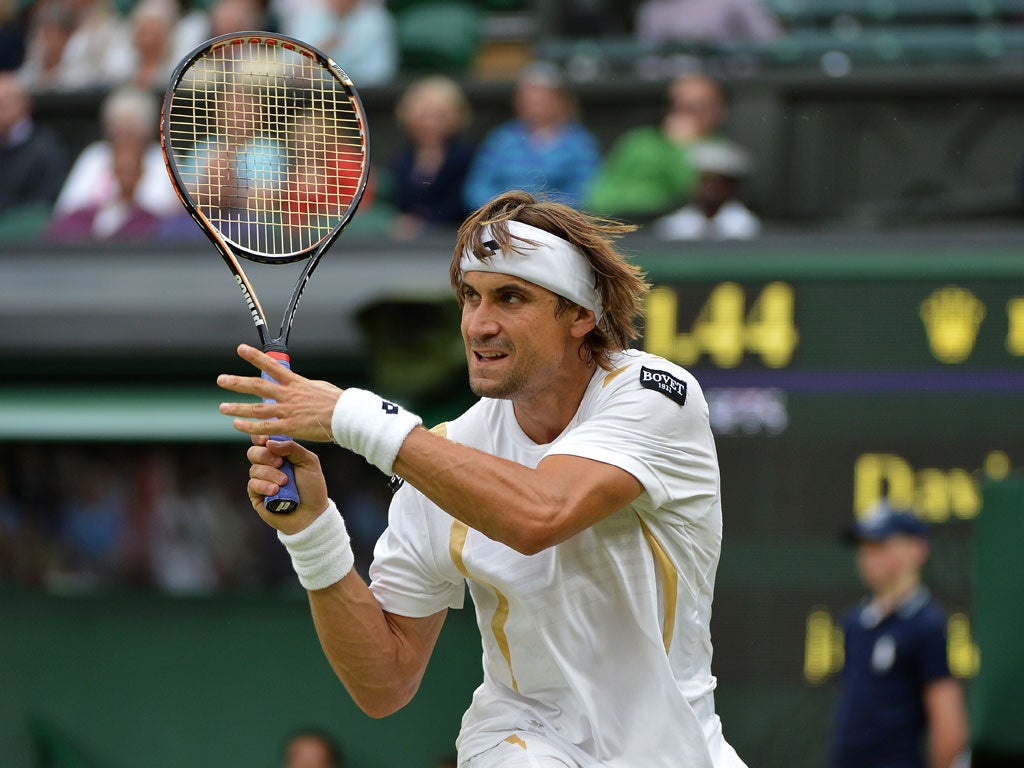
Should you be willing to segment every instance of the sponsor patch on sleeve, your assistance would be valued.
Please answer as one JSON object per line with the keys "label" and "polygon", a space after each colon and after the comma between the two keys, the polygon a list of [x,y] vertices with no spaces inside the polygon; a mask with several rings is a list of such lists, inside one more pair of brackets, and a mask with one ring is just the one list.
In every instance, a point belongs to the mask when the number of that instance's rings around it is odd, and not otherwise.
{"label": "sponsor patch on sleeve", "polygon": [[641,386],[661,393],[677,403],[681,406],[685,404],[687,393],[687,383],[666,372],[652,369],[642,366],[640,373],[640,380]]}

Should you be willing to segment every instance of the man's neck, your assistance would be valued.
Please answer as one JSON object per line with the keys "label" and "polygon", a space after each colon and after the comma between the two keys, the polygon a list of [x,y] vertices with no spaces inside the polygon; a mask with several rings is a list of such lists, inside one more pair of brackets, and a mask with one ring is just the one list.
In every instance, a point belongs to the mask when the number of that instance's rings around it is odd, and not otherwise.
{"label": "man's neck", "polygon": [[877,608],[881,616],[888,616],[897,610],[920,586],[920,576],[916,573],[906,574],[906,575],[886,588],[875,593],[872,602]]}
{"label": "man's neck", "polygon": [[555,386],[549,387],[543,391],[522,399],[512,399],[513,407],[517,422],[525,434],[536,443],[542,445],[552,442],[563,432],[577,412],[597,366],[591,363],[585,367],[585,372]]}

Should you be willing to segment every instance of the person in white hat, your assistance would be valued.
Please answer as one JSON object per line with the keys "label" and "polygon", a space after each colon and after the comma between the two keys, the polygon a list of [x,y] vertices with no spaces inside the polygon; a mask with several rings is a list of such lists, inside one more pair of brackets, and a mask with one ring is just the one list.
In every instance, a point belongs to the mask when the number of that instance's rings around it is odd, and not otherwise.
{"label": "person in white hat", "polygon": [[749,153],[741,147],[725,139],[712,139],[694,146],[690,151],[691,160],[699,175],[691,202],[680,209],[655,221],[653,225],[654,232],[659,238],[669,240],[743,240],[755,238],[761,233],[760,218],[746,206],[741,195],[741,182],[751,174],[753,166]]}

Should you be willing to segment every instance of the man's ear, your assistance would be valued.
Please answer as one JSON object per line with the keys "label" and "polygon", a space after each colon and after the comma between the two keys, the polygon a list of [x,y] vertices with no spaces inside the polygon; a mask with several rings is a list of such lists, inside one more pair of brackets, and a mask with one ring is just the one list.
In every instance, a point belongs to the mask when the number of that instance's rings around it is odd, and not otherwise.
{"label": "man's ear", "polygon": [[570,330],[572,335],[576,338],[582,338],[597,326],[595,313],[592,311],[577,304],[573,311],[573,321]]}

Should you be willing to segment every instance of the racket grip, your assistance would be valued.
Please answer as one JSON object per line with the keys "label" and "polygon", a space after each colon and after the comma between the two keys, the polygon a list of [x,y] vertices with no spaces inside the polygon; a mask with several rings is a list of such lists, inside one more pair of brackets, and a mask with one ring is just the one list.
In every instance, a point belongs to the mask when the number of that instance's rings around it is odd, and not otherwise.
{"label": "racket grip", "polygon": [[[287,483],[280,487],[279,493],[265,498],[265,506],[268,511],[278,514],[290,514],[298,508],[300,500],[295,480],[294,468],[289,459],[283,457],[283,463],[279,469],[287,476]],[[267,354],[286,367],[290,368],[290,359],[287,352],[276,350],[267,350]],[[285,441],[292,438],[282,435],[271,435],[270,439]],[[274,381],[272,377],[264,372],[260,376],[269,381]],[[264,403],[271,403],[276,402],[271,398],[264,398]]]}

